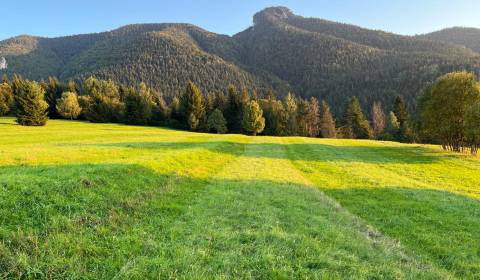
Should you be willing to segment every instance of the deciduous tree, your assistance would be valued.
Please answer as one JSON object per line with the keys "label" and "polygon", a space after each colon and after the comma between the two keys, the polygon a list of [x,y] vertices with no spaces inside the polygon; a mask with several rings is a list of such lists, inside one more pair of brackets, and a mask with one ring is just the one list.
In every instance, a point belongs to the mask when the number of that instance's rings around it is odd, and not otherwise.
{"label": "deciduous tree", "polygon": [[256,101],[252,100],[248,104],[245,109],[246,109],[243,118],[242,124],[245,131],[250,132],[255,136],[263,131],[265,126],[265,119],[263,116],[263,112],[259,105]]}
{"label": "deciduous tree", "polygon": [[64,92],[61,98],[57,100],[56,104],[59,115],[65,118],[70,119],[77,119],[80,114],[82,110],[82,109],[79,104],[77,94],[73,92]]}

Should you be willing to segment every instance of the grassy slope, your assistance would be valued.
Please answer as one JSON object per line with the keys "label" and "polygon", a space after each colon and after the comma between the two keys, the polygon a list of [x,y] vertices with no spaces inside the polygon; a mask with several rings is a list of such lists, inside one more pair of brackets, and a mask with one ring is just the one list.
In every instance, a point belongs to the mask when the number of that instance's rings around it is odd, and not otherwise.
{"label": "grassy slope", "polygon": [[2,118],[0,125],[0,277],[122,279],[165,278],[256,278],[260,279],[319,278],[480,278],[480,162],[476,159],[444,153],[429,147],[364,141],[261,137],[198,134],[155,128],[59,121],[52,121],[44,128],[28,128],[15,125],[12,119]]}

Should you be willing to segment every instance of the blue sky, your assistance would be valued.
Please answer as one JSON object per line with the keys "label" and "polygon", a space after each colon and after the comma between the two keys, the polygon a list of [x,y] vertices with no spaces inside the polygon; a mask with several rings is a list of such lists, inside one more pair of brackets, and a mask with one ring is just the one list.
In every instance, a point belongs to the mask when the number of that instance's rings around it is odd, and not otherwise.
{"label": "blue sky", "polygon": [[102,0],[4,0],[0,5],[0,40],[22,34],[45,36],[55,36],[106,31],[131,23],[164,22],[186,22],[194,24],[213,32],[231,35],[241,31],[252,24],[252,17],[254,13],[266,7],[280,5],[289,7],[297,14],[353,24],[368,28],[377,29],[403,34],[412,34],[425,33],[447,27],[458,26],[480,27],[480,0],[287,0],[281,1],[261,0]]}

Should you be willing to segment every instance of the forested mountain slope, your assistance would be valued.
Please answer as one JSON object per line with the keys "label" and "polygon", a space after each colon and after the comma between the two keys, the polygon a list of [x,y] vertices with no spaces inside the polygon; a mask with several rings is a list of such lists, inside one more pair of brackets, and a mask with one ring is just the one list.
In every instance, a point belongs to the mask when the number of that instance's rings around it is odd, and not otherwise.
{"label": "forested mountain slope", "polygon": [[479,57],[473,51],[460,46],[365,29],[359,27],[316,19],[303,18],[295,15],[285,8],[279,7],[264,10],[254,16],[254,26],[234,37],[245,46],[242,58],[245,63],[268,71],[289,82],[301,95],[308,96],[313,95],[326,98],[336,108],[343,104],[345,96],[358,95],[363,103],[370,103],[377,100],[389,103],[396,94],[403,94],[413,104],[416,96],[426,83],[444,73],[456,70],[478,70]]}
{"label": "forested mountain slope", "polygon": [[306,97],[311,96],[327,99],[337,113],[342,109],[347,96],[357,95],[363,104],[381,101],[388,105],[397,94],[404,94],[410,106],[414,106],[416,96],[426,83],[445,73],[457,70],[468,70],[478,72],[480,61],[479,55],[470,48],[454,44],[428,40],[435,38],[402,36],[319,19],[297,16],[285,7],[274,7],[263,10],[254,16],[254,25],[233,37],[212,33],[190,24],[143,24],[131,25],[107,32],[56,38],[43,38],[28,36],[20,36],[0,42],[0,57],[6,57],[8,68],[0,73],[18,73],[32,79],[41,79],[50,76],[57,76],[64,80],[82,78],[93,75],[103,78],[109,78],[125,84],[132,84],[143,81],[167,95],[173,95],[182,90],[188,80],[194,81],[204,91],[225,90],[229,84],[256,89],[261,92],[271,88],[284,95],[289,90]]}
{"label": "forested mountain slope", "polygon": [[480,29],[474,28],[458,27],[454,27],[445,29],[435,32],[418,36],[418,37],[435,41],[451,43],[464,46],[476,52],[480,52]]}

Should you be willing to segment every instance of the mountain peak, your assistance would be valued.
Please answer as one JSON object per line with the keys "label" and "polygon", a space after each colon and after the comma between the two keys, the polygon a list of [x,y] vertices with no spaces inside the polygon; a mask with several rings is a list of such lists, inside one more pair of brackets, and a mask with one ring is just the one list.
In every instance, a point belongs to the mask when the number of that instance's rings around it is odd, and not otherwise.
{"label": "mountain peak", "polygon": [[294,17],[295,15],[290,9],[286,7],[279,6],[277,7],[270,7],[263,10],[255,14],[253,20],[254,20],[254,24],[258,24],[266,22],[272,22],[285,20],[289,18]]}

